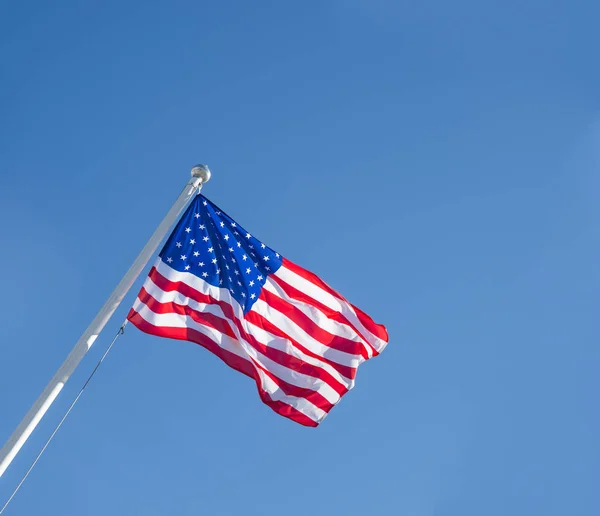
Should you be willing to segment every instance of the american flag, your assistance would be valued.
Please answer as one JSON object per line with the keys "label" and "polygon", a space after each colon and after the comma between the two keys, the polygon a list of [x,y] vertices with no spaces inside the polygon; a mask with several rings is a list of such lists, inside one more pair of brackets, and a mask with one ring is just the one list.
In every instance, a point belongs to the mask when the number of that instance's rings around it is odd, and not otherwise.
{"label": "american flag", "polygon": [[350,303],[314,274],[294,264],[264,244],[200,193],[189,206],[162,249],[128,316],[129,321],[144,332],[163,337],[191,341],[205,347],[231,367],[254,379],[262,401],[279,414],[307,426],[316,426],[354,385],[358,365],[383,351],[388,341],[386,329]]}

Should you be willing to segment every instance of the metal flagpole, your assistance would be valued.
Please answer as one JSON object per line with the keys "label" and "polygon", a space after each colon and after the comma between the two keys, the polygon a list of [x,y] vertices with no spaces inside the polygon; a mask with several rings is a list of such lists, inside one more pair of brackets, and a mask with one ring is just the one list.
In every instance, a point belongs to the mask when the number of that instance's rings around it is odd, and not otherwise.
{"label": "metal flagpole", "polygon": [[54,401],[82,359],[89,350],[94,342],[156,250],[159,245],[190,199],[210,178],[211,174],[209,169],[204,165],[197,165],[191,171],[192,177],[183,190],[169,211],[127,272],[86,330],[79,339],[73,349],[47,386],[0,451],[0,477],[1,477]]}

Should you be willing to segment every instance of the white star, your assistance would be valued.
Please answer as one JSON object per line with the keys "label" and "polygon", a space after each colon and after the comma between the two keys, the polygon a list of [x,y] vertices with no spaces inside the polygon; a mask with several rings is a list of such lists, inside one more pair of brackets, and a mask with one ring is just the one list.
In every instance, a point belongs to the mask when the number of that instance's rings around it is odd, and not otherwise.
{"label": "white star", "polygon": [[223,280],[221,279],[219,283],[221,286],[223,284]]}
{"label": "white star", "polygon": [[202,275],[204,278],[208,277],[208,273],[207,272],[203,272]]}
{"label": "white star", "polygon": [[208,250],[208,252],[212,253],[214,252],[214,248],[212,247],[211,246]]}
{"label": "white star", "polygon": [[249,286],[252,286],[250,287],[254,286],[255,282],[253,280],[249,282]]}
{"label": "white star", "polygon": [[256,295],[257,294],[252,293],[250,297],[251,299],[255,299]]}
{"label": "white star", "polygon": [[257,279],[260,281],[264,280],[263,279],[263,276],[261,275],[259,275]]}
{"label": "white star", "polygon": [[244,254],[242,258],[243,258],[243,259],[245,262],[248,258],[246,254]]}
{"label": "white star", "polygon": [[194,245],[196,242],[196,240],[195,239],[191,239],[190,242],[190,244]]}
{"label": "white star", "polygon": [[234,248],[230,247],[229,250],[230,252],[234,252]]}
{"label": "white star", "polygon": [[231,261],[234,263],[236,263],[234,256],[233,258],[232,256]]}
{"label": "white star", "polygon": [[231,276],[228,277],[228,278],[231,283],[233,280]]}
{"label": "white star", "polygon": [[221,211],[217,211],[216,213],[217,215],[221,215],[222,212]]}
{"label": "white star", "polygon": [[211,263],[216,264],[218,260],[216,258],[211,261],[213,262]]}
{"label": "white star", "polygon": [[221,270],[222,269],[217,268],[216,273],[216,274],[220,274]]}
{"label": "white star", "polygon": [[224,237],[225,240],[228,241],[230,237],[230,236],[226,234]]}
{"label": "white star", "polygon": [[174,260],[170,257],[168,257],[167,260],[168,263],[172,263],[173,261]]}
{"label": "white star", "polygon": [[240,274],[238,270],[234,270],[234,274],[237,276]]}
{"label": "white star", "polygon": [[250,274],[251,273],[251,269],[249,268],[247,268],[246,271],[247,274]]}
{"label": "white star", "polygon": [[263,242],[261,245],[262,250],[263,249],[267,248],[266,247],[266,246]]}
{"label": "white star", "polygon": [[200,253],[197,251],[196,251],[192,254],[196,257],[198,257]]}
{"label": "white star", "polygon": [[195,216],[195,218],[198,218],[196,219],[200,218],[200,214],[198,213],[196,213]]}
{"label": "white star", "polygon": [[204,267],[205,265],[205,263],[203,262],[199,262],[199,264],[197,264],[201,267]]}
{"label": "white star", "polygon": [[276,257],[279,258],[280,258],[280,257],[279,253],[275,253]]}
{"label": "white star", "polygon": [[243,298],[244,297],[245,299],[246,295],[246,294],[242,292],[241,294]]}
{"label": "white star", "polygon": [[250,233],[246,233],[246,237],[247,239],[251,238],[251,234]]}
{"label": "white star", "polygon": [[269,261],[269,256],[264,256],[263,259],[265,262],[268,261]]}
{"label": "white star", "polygon": [[230,226],[235,228],[237,226],[235,222],[233,222],[230,224],[232,225]]}
{"label": "white star", "polygon": [[198,227],[200,228],[198,229],[205,230],[205,226],[206,225],[202,224]]}
{"label": "white star", "polygon": [[268,266],[264,268],[268,271],[272,270],[270,268],[270,267],[269,268]]}
{"label": "white star", "polygon": [[237,244],[238,249],[239,248],[241,248],[241,244],[239,241]]}
{"label": "white star", "polygon": [[185,268],[186,271],[190,269],[190,266],[188,265],[186,265]]}
{"label": "white star", "polygon": [[224,227],[225,225],[225,223],[221,221],[220,223],[220,227]]}
{"label": "white star", "polygon": [[242,283],[239,281],[237,282],[239,286],[242,286]]}
{"label": "white star", "polygon": [[181,260],[186,260],[187,258],[187,256],[185,255],[181,255]]}
{"label": "white star", "polygon": [[184,230],[188,233],[191,232],[191,228],[189,227],[188,227]]}
{"label": "white star", "polygon": [[207,201],[203,201],[203,205],[206,206],[207,206]]}
{"label": "white star", "polygon": [[208,236],[204,236],[206,237],[203,237],[203,241],[205,242],[209,241],[209,237]]}
{"label": "white star", "polygon": [[239,232],[238,231],[234,231],[234,235],[238,236],[239,234]]}
{"label": "white star", "polygon": [[249,248],[253,250],[254,248],[254,246],[253,245],[249,245]]}
{"label": "white star", "polygon": [[228,271],[230,269],[229,265],[226,264],[225,266]]}
{"label": "white star", "polygon": [[182,246],[181,242],[177,242],[176,245],[178,248],[182,247]]}

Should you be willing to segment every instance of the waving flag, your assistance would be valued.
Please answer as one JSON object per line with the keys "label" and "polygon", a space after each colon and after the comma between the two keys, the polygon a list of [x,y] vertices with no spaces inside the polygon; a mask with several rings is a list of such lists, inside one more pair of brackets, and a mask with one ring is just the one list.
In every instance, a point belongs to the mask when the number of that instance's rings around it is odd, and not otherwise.
{"label": "waving flag", "polygon": [[353,388],[358,365],[383,351],[388,339],[386,330],[332,289],[316,275],[292,263],[260,241],[202,195],[198,195],[185,212],[161,251],[128,316],[129,321],[144,332],[158,336],[190,341],[201,345],[222,359],[225,363],[255,380],[261,400],[278,413],[306,426],[317,426],[344,394]]}

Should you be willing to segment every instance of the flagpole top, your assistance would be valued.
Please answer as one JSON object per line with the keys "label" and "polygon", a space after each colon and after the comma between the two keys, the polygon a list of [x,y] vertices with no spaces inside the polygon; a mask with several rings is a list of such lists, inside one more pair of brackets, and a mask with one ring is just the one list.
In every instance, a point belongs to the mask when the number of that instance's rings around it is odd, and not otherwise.
{"label": "flagpole top", "polygon": [[211,172],[207,165],[199,164],[194,166],[191,170],[191,174],[193,178],[200,179],[202,184],[203,184],[209,181],[211,177]]}

